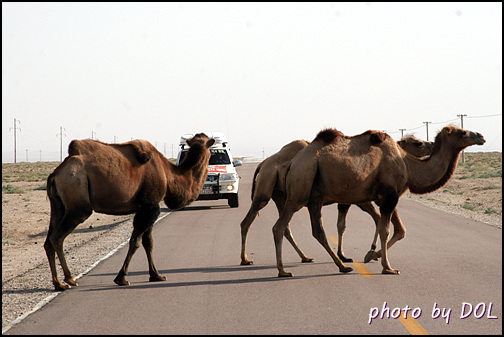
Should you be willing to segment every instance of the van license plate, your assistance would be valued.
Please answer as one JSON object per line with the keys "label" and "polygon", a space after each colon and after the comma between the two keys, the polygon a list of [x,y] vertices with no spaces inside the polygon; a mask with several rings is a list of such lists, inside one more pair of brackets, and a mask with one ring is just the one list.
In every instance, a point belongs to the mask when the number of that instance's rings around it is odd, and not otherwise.
{"label": "van license plate", "polygon": [[212,186],[210,185],[204,185],[200,193],[201,194],[212,194],[213,192]]}

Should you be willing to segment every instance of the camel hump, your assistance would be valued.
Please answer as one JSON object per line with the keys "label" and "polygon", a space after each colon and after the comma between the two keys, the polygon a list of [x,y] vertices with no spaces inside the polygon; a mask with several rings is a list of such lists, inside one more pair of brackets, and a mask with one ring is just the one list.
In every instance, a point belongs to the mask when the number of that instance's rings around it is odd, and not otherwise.
{"label": "camel hump", "polygon": [[386,139],[390,137],[387,133],[381,131],[375,130],[369,130],[365,132],[361,135],[368,135],[370,138],[370,144],[373,145],[379,145],[383,144],[386,140]]}
{"label": "camel hump", "polygon": [[136,141],[129,142],[128,145],[132,147],[134,151],[136,158],[139,162],[139,163],[144,164],[148,162],[152,157],[152,151],[149,147],[150,143],[140,140],[134,140]]}
{"label": "camel hump", "polygon": [[338,140],[345,137],[344,134],[337,130],[335,129],[329,128],[323,130],[319,132],[313,142],[321,141],[322,142],[326,144],[328,144]]}
{"label": "camel hump", "polygon": [[82,141],[80,140],[72,140],[69,145],[68,150],[68,152],[69,156],[73,156],[82,154]]}

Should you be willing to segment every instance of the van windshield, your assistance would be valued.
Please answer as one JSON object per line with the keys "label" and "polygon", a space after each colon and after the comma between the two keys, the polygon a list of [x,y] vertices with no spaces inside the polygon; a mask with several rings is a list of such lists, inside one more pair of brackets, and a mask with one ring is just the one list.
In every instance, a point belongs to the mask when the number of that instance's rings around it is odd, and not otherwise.
{"label": "van windshield", "polygon": [[211,153],[211,157],[209,161],[209,165],[226,165],[231,164],[231,163],[230,159],[226,150],[220,149],[210,149]]}
{"label": "van windshield", "polygon": [[[226,150],[222,149],[210,149],[211,155],[211,157],[209,161],[209,165],[227,165],[231,164],[231,163],[230,159]],[[180,153],[179,164],[183,161],[187,152],[188,151],[184,151]]]}

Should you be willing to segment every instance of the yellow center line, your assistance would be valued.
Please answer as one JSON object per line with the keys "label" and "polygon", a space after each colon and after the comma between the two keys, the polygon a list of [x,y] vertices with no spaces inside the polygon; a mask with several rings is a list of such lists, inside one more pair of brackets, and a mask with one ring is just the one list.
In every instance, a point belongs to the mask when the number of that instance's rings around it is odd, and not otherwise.
{"label": "yellow center line", "polygon": [[[365,267],[363,263],[355,262],[352,263],[352,264],[355,269],[357,270],[362,277],[374,277],[374,276],[369,270],[367,267]],[[334,236],[328,236],[328,237],[333,243],[337,245],[338,243],[338,238]]]}
{"label": "yellow center line", "polygon": [[328,236],[329,239],[336,245],[338,245],[338,238],[334,236]]}
{"label": "yellow center line", "polygon": [[365,267],[363,263],[355,262],[352,263],[352,265],[359,273],[362,277],[374,277],[374,276],[369,270],[367,267]]}
{"label": "yellow center line", "polygon": [[[407,312],[406,320],[402,313],[398,319],[408,331],[413,335],[428,335],[427,331]],[[352,265],[359,273],[363,277],[375,277],[364,264],[357,262],[353,262]],[[338,245],[338,238],[334,236],[327,236],[335,245]]]}
{"label": "yellow center line", "polygon": [[409,314],[411,313],[407,313],[407,318],[405,319],[403,314],[400,315],[398,319],[404,326],[412,335],[429,335],[425,329]]}

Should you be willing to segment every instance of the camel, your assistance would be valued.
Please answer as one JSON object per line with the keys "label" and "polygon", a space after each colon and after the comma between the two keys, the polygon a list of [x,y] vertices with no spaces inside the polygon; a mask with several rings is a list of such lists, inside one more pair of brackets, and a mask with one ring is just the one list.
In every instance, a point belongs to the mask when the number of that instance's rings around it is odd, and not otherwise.
{"label": "camel", "polygon": [[[399,270],[393,269],[388,259],[387,250],[405,235],[405,228],[400,219],[396,208],[399,198],[409,189],[411,193],[422,194],[431,192],[443,186],[452,176],[456,168],[460,152],[468,146],[485,144],[485,140],[481,134],[450,125],[442,129],[436,136],[432,153],[428,158],[420,159],[408,154],[387,134],[379,131],[371,130],[357,136],[349,137],[334,129],[322,130],[313,141],[293,158],[286,177],[286,186],[287,196],[283,211],[273,227],[273,232],[279,277],[288,277],[293,275],[284,269],[282,259],[282,241],[285,230],[294,213],[306,205],[309,211],[313,235],[326,250],[342,273],[350,272],[352,268],[345,265],[329,246],[322,224],[321,209],[323,205],[331,203],[356,204],[376,202],[380,209],[380,218],[377,226],[382,250],[372,257],[381,256],[382,274],[399,274]],[[394,219],[394,235],[387,244],[391,219]]]}
{"label": "camel", "polygon": [[[187,156],[179,166],[172,164],[150,143],[144,140],[135,140],[120,144],[109,144],[89,139],[72,141],[69,146],[69,154],[47,179],[47,192],[51,207],[50,225],[44,246],[51,270],[53,285],[58,292],[79,285],[73,278],[66,262],[63,247],[63,241],[78,225],[86,220],[93,212],[116,215],[135,214],[133,222],[133,230],[129,243],[129,249],[123,265],[114,281],[118,285],[130,285],[125,277],[128,273],[128,266],[133,255],[139,247],[141,241],[147,255],[151,282],[167,280],[155,268],[152,254],[153,246],[152,231],[153,225],[160,213],[160,204],[162,200],[171,210],[180,209],[196,200],[207,176],[210,153],[209,148],[216,142],[200,132],[186,142],[190,145]],[[68,285],[63,285],[57,277],[55,252],[58,256],[64,273],[64,280]]]}
{"label": "camel", "polygon": [[[249,260],[246,253],[246,238],[251,225],[260,210],[266,206],[271,198],[273,200],[280,216],[285,202],[285,177],[287,169],[290,164],[292,159],[299,151],[308,146],[309,142],[305,140],[296,140],[281,148],[280,151],[266,159],[258,165],[254,173],[252,187],[252,203],[248,212],[241,223],[241,265],[248,265],[253,264],[253,261]],[[433,143],[420,140],[412,135],[407,135],[397,142],[405,151],[417,157],[424,157],[431,154]],[[339,211],[338,218],[338,256],[345,262],[352,262],[353,260],[345,257],[342,250],[343,242],[343,233],[346,227],[345,221],[350,205],[345,205],[341,204],[337,206]],[[294,240],[289,226],[287,226],[285,236],[299,255],[302,263],[313,262],[312,258],[307,257]],[[358,204],[360,208],[371,215],[376,225],[380,216],[371,203]],[[372,247],[373,252],[376,248],[376,243],[378,235],[376,231]]]}
{"label": "camel", "polygon": [[[418,158],[425,158],[431,155],[434,147],[434,143],[429,141],[423,141],[411,135],[407,135],[396,143],[407,153]],[[350,206],[345,204],[338,204],[338,218],[337,222],[338,238],[338,249],[337,253],[339,258],[344,262],[353,262],[353,259],[345,256],[343,252],[343,234],[346,228],[346,219]],[[377,260],[377,257],[373,255],[377,247],[378,231],[378,226],[380,215],[376,210],[372,203],[362,203],[356,205],[362,210],[368,213],[373,219],[376,228],[373,241],[371,245],[371,249],[367,254],[364,260],[368,262],[372,259]],[[397,222],[399,218],[394,217],[392,220],[394,226],[400,226]]]}
{"label": "camel", "polygon": [[[247,258],[246,249],[246,240],[249,229],[252,223],[258,214],[259,211],[267,205],[272,198],[280,215],[282,211],[285,201],[285,187],[284,185],[287,169],[293,157],[310,143],[305,140],[295,140],[290,143],[282,147],[280,151],[269,157],[259,164],[254,172],[251,195],[252,203],[248,212],[241,223],[241,235],[242,239],[241,252],[241,265],[249,265],[254,263]],[[286,226],[285,236],[301,258],[301,262],[311,262],[314,260],[306,256],[296,243],[290,231],[290,226]]]}

